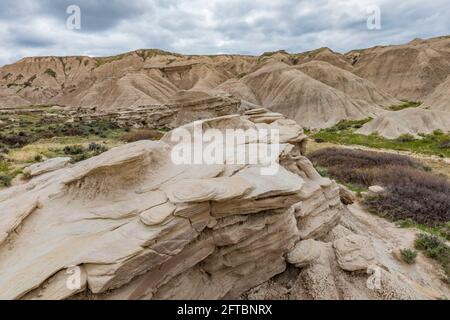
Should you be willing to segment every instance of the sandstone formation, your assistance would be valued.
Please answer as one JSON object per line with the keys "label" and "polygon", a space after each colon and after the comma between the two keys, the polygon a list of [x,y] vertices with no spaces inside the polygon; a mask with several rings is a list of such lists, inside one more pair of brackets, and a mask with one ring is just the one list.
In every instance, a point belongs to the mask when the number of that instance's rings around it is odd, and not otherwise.
{"label": "sandstone formation", "polygon": [[[171,160],[171,151],[176,144],[171,139],[177,131],[170,132],[160,142],[143,141],[115,148],[101,155],[72,166],[41,174],[33,178],[26,184],[10,188],[0,193],[0,211],[2,215],[0,226],[0,298],[9,299],[87,298],[92,299],[169,299],[234,298],[286,270],[286,254],[293,249],[297,241],[323,237],[338,223],[344,209],[339,199],[339,189],[335,183],[320,176],[301,152],[306,136],[294,122],[281,118],[254,123],[250,118],[261,118],[265,111],[250,112],[248,116],[230,116],[197,122],[183,127],[187,131],[214,129],[239,129],[276,128],[280,130],[281,143],[278,156],[280,167],[275,175],[263,176],[260,172],[263,161],[258,164],[174,165]],[[80,288],[71,289],[65,285],[69,278],[76,270],[81,280]],[[244,149],[253,144],[268,146],[258,140],[244,145]]]}
{"label": "sandstone formation", "polygon": [[[118,147],[91,159],[64,168],[44,162],[28,182],[0,192],[0,299],[170,299],[275,298],[328,299],[434,299],[448,296],[449,292],[429,275],[431,267],[424,262],[425,270],[409,275],[403,264],[394,262],[389,237],[392,231],[351,208],[350,212],[341,202],[341,188],[334,182],[319,175],[304,154],[306,138],[301,127],[280,115],[264,109],[252,109],[242,116],[233,115],[195,122],[169,132],[159,141],[142,141]],[[209,164],[174,164],[173,151],[180,147],[179,141],[173,141],[182,133],[206,133],[210,128],[223,132],[228,129],[279,130],[279,141],[263,135],[250,136],[224,154],[223,163]],[[271,161],[271,157],[237,163],[232,160],[239,153],[252,154],[255,147],[277,151],[274,157],[280,168],[269,176],[261,172]],[[183,141],[182,146],[198,146],[198,140]],[[286,288],[280,279],[288,279],[290,289]],[[426,283],[434,289],[424,290]]]}
{"label": "sandstone formation", "polygon": [[406,265],[393,256],[399,244],[409,248],[413,245],[415,237],[415,231],[398,228],[392,223],[368,213],[357,204],[348,207],[341,217],[341,222],[325,236],[320,239],[300,240],[286,257],[290,265],[284,273],[277,276],[261,285],[246,292],[242,297],[248,299],[274,299],[297,300],[351,299],[374,300],[446,299],[450,294],[448,286],[441,281],[442,277],[439,270],[435,270],[431,263],[420,256],[414,266]]}
{"label": "sandstone formation", "polygon": [[70,157],[64,157],[60,158],[53,158],[41,163],[37,163],[30,166],[24,169],[24,174],[30,177],[35,177],[43,174],[49,172],[64,168],[66,166],[70,163],[71,159]]}
{"label": "sandstone formation", "polygon": [[372,246],[371,242],[369,238],[357,235],[352,235],[336,240],[333,244],[336,253],[337,261],[339,265],[343,270],[352,271],[367,271],[368,268],[376,262],[376,255]]}

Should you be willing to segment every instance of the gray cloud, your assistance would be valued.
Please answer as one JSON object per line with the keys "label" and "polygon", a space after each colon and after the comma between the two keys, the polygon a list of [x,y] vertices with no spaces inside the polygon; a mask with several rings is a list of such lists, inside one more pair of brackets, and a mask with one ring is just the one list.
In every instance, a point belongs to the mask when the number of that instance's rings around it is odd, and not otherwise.
{"label": "gray cloud", "polygon": [[[0,50],[0,64],[10,63],[25,56],[44,55],[110,55],[142,48],[156,48],[190,54],[238,53],[245,54],[260,54],[266,51],[284,49],[294,53],[325,46],[341,52],[376,45],[403,43],[417,37],[430,37],[450,33],[450,3],[446,0],[435,0],[429,3],[417,0],[402,1],[392,0],[251,0],[50,0],[1,0],[0,5],[0,40],[5,45]],[[82,10],[82,30],[66,30],[65,22],[68,16],[66,10],[69,5],[78,5]],[[367,9],[369,5],[377,5],[381,8],[382,30],[370,30],[366,29]]]}

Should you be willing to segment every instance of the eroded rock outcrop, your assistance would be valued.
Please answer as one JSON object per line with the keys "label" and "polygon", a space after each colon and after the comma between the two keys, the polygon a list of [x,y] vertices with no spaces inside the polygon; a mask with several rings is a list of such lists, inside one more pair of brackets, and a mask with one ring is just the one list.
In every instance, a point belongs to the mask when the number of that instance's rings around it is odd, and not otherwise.
{"label": "eroded rock outcrop", "polygon": [[[168,133],[161,141],[143,141],[115,148],[101,155],[78,164],[39,175],[23,185],[7,189],[0,194],[0,299],[54,299],[79,298],[104,299],[203,299],[236,298],[246,291],[285,271],[287,265],[286,256],[300,240],[316,239],[322,237],[335,227],[345,209],[340,201],[338,185],[320,176],[302,153],[306,138],[301,128],[277,114],[271,114],[258,109],[245,116],[230,116],[197,122],[183,127],[187,131],[214,129],[279,129],[280,141],[261,141],[260,137],[241,146],[245,150],[253,145],[278,145],[277,161],[281,165],[275,174],[268,176],[260,175],[264,162],[235,164],[227,160],[222,164],[207,165],[173,164],[171,156],[176,143],[171,140],[175,132]],[[75,274],[69,270],[75,270],[79,277],[79,287],[70,289],[66,282]]]}

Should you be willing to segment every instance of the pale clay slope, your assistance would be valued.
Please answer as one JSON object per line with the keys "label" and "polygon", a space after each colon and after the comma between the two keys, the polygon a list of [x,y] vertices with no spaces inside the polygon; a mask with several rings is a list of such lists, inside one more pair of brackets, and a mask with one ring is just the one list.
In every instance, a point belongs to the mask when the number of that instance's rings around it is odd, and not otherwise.
{"label": "pale clay slope", "polygon": [[388,107],[401,104],[401,102],[392,96],[382,91],[369,81],[359,77],[352,73],[334,66],[329,63],[321,61],[312,61],[300,65],[296,68],[304,73],[317,80],[327,85],[343,92],[354,99],[357,99],[378,105],[381,107]]}
{"label": "pale clay slope", "polygon": [[394,112],[387,112],[367,123],[360,129],[356,132],[362,134],[369,135],[375,132],[384,137],[390,139],[394,139],[404,134],[410,134],[416,136],[420,133],[424,133],[429,134],[436,130],[442,130],[444,133],[450,131],[450,112],[428,110],[420,108],[408,108],[403,110]]}
{"label": "pale clay slope", "polygon": [[440,85],[423,101],[422,108],[439,111],[445,111],[450,112],[450,76]]}
{"label": "pale clay slope", "polygon": [[[86,57],[61,57],[27,58],[0,69],[0,103],[0,107],[14,107],[32,104],[59,104],[76,108],[93,109],[100,113],[114,112],[120,109],[134,109],[142,106],[171,104],[175,95],[187,90],[215,95],[219,93],[228,92],[248,102],[281,111],[286,115],[291,116],[303,111],[308,117],[299,124],[314,128],[333,125],[338,121],[347,117],[360,119],[372,115],[377,107],[387,105],[390,98],[371,86],[364,88],[364,82],[358,86],[369,100],[363,100],[357,89],[349,90],[346,94],[312,79],[300,72],[296,72],[292,69],[286,80],[281,79],[278,71],[274,69],[275,73],[265,86],[273,88],[297,78],[296,83],[286,91],[274,92],[271,97],[265,97],[266,93],[243,80],[253,74],[258,74],[261,69],[267,70],[266,66],[278,62],[286,66],[307,62],[313,59],[326,60],[340,66],[345,62],[345,57],[324,49],[309,55],[291,55],[284,53],[277,53],[269,57],[223,56],[208,57],[204,56],[182,56],[174,54],[142,50],[115,57],[98,59]],[[330,72],[344,73],[348,77],[349,72],[333,67]]]}
{"label": "pale clay slope", "polygon": [[[360,298],[383,299],[427,299],[448,296],[447,289],[440,287],[429,273],[419,270],[411,276],[410,269],[398,261],[386,258],[386,253],[394,248],[376,234],[364,230],[341,203],[339,187],[333,182],[320,176],[302,154],[307,140],[302,129],[293,121],[263,110],[252,110],[245,116],[230,116],[207,120],[184,126],[185,130],[227,129],[276,128],[281,130],[281,143],[279,153],[280,170],[273,176],[261,176],[259,165],[173,165],[169,157],[173,146],[171,131],[159,142],[143,141],[115,148],[99,156],[74,165],[48,172],[52,166],[46,166],[46,172],[21,185],[0,192],[0,299],[203,299],[237,298],[247,291],[286,271],[287,265],[298,268],[297,289],[311,299],[345,299]],[[81,289],[68,289],[66,282],[70,276],[65,270],[73,266],[80,267]],[[381,270],[381,283],[372,290],[367,287],[367,270]],[[265,146],[261,141],[251,140],[261,146]]]}
{"label": "pale clay slope", "polygon": [[[423,101],[423,107],[434,110],[449,111],[447,101],[449,89],[450,59],[450,37],[440,37],[427,40],[418,39],[404,45],[380,47],[352,51],[345,55],[323,48],[300,54],[291,54],[281,51],[259,57],[230,55],[216,56],[187,56],[155,50],[140,50],[117,56],[102,58],[78,57],[57,57],[25,58],[14,64],[0,68],[0,108],[37,104],[58,104],[78,108],[91,109],[99,113],[112,113],[122,110],[132,111],[143,106],[152,106],[146,111],[160,114],[174,114],[186,106],[186,110],[195,110],[197,100],[185,100],[172,111],[170,105],[179,94],[185,91],[202,92],[213,97],[219,94],[229,93],[243,100],[244,108],[266,107],[294,119],[301,125],[308,128],[328,128],[343,119],[360,119],[382,115],[385,107],[399,103],[399,99]],[[187,121],[225,114],[219,109],[217,113],[207,113],[185,118]],[[396,116],[406,131],[415,131],[408,122]],[[426,128],[440,129],[442,124],[431,122]],[[141,109],[139,116],[144,115]]]}
{"label": "pale clay slope", "polygon": [[411,101],[423,101],[427,95],[431,94],[447,77],[450,73],[450,37],[442,37],[426,40],[422,40],[418,39],[403,45],[385,46],[380,46],[368,49],[350,52],[346,56],[354,62],[354,72],[361,77],[372,82],[379,88],[389,93],[399,99],[405,99]]}
{"label": "pale clay slope", "polygon": [[241,79],[241,81],[255,96],[257,100],[252,102],[263,106],[295,120],[302,126],[308,128],[323,128],[331,126],[343,119],[362,119],[384,112],[377,105],[355,99],[343,92],[314,79],[302,72],[295,67],[282,63],[274,61],[268,61],[265,65]]}

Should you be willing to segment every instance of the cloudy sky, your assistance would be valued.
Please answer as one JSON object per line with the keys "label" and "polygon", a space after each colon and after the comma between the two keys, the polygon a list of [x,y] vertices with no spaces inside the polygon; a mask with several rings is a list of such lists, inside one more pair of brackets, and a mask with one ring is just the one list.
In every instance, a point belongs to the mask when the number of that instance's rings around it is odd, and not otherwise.
{"label": "cloudy sky", "polygon": [[[187,54],[207,54],[228,53],[255,54],[282,49],[292,52],[300,52],[326,46],[340,52],[382,44],[395,44],[407,42],[417,37],[423,38],[450,34],[450,0],[410,0],[406,1],[392,0],[202,0],[0,0],[0,65],[11,63],[25,56],[58,55],[87,55],[98,56],[115,54],[142,48],[157,48]],[[81,11],[81,30],[72,30],[67,27],[67,7],[77,5]],[[381,9],[381,30],[371,30],[367,29],[367,20],[374,4]]]}

